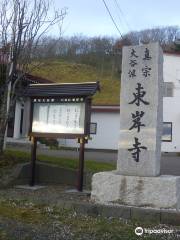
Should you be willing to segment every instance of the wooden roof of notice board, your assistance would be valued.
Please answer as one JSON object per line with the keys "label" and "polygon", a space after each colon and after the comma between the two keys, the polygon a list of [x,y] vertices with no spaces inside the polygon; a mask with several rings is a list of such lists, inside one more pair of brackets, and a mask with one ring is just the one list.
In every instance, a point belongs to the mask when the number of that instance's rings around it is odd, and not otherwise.
{"label": "wooden roof of notice board", "polygon": [[28,81],[29,84],[50,84],[54,82],[52,81],[48,79],[47,79],[37,76],[31,74],[27,74],[26,72],[25,76],[25,80]]}
{"label": "wooden roof of notice board", "polygon": [[88,82],[84,83],[71,83],[51,84],[30,84],[27,89],[24,95],[26,96],[33,97],[60,97],[79,96],[90,96],[94,95],[97,91],[100,91],[100,87],[99,82]]}

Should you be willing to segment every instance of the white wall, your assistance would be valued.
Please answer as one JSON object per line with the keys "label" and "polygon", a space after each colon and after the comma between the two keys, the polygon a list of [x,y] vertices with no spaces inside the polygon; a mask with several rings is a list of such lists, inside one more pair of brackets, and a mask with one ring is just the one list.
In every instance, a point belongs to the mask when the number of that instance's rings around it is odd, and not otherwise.
{"label": "white wall", "polygon": [[165,152],[180,152],[180,96],[176,96],[178,97],[167,97],[163,99],[164,106],[163,113],[163,121],[166,122],[172,122],[172,142],[162,142],[162,151]]}
{"label": "white wall", "polygon": [[21,103],[18,101],[16,101],[15,111],[15,115],[14,128],[14,132],[13,137],[17,139],[18,138],[20,138],[20,129],[21,113]]}
{"label": "white wall", "polygon": [[164,78],[164,82],[173,82],[173,96],[171,97],[164,97],[163,100],[163,121],[166,122],[172,122],[172,142],[162,142],[162,151],[169,152],[180,152],[180,55],[164,54],[164,61],[163,70]]}
{"label": "white wall", "polygon": [[[91,122],[97,123],[97,131],[96,135],[94,134],[91,135],[92,139],[93,140],[89,140],[87,146],[86,144],[86,148],[101,149],[112,149],[117,150],[118,146],[119,132],[120,127],[119,120],[119,113],[101,112],[92,112],[91,118]],[[75,147],[80,146],[77,144],[77,140],[73,140],[67,139],[63,142],[63,146]],[[60,143],[61,145],[61,141],[60,139]]]}
{"label": "white wall", "polygon": [[30,99],[26,99],[25,104],[24,102],[24,107],[23,120],[22,135],[23,137],[27,137],[29,132],[30,120],[30,112],[31,104]]}
{"label": "white wall", "polygon": [[180,55],[164,54],[163,74],[164,78],[164,82],[173,82],[174,86],[173,96],[176,97],[176,96],[180,96]]}
{"label": "white wall", "polygon": [[88,144],[87,147],[92,148],[94,147],[98,149],[117,149],[118,147],[119,134],[120,124],[119,117],[119,113],[113,113],[111,112],[101,113],[96,112],[92,114],[92,117],[91,122],[97,122],[97,134],[95,135],[91,135],[92,139]]}

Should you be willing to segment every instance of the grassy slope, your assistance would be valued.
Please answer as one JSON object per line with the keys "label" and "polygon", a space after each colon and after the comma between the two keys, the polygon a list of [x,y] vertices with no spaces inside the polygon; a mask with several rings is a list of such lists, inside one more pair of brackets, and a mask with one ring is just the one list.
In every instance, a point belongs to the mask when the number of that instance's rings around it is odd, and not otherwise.
{"label": "grassy slope", "polygon": [[45,63],[39,68],[33,71],[33,74],[39,76],[46,78],[55,82],[61,83],[70,82],[81,82],[96,81],[100,81],[101,91],[101,92],[96,94],[93,101],[94,104],[108,104],[106,105],[115,104],[119,104],[120,81],[120,79],[116,76],[111,76],[111,72],[107,71],[100,75],[100,71],[93,67],[88,65],[82,64],[71,63],[62,61],[53,60]]}

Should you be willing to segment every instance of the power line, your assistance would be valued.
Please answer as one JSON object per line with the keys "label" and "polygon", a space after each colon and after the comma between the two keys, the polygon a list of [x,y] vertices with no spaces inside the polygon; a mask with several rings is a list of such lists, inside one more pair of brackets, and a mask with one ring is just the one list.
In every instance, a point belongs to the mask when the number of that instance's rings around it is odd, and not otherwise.
{"label": "power line", "polygon": [[110,17],[112,21],[115,26],[121,37],[122,38],[123,37],[120,30],[113,17],[110,11],[110,10],[107,5],[105,1],[106,0],[102,0],[106,8],[106,10],[107,10]]}
{"label": "power line", "polygon": [[[126,27],[127,30],[127,26],[125,26],[124,22],[122,17],[116,4],[115,9],[116,7],[117,17],[118,17],[120,26],[124,29],[125,29],[124,26]],[[115,0],[114,1],[114,3],[117,4],[115,1]]]}
{"label": "power line", "polygon": [[117,0],[114,0],[115,3],[118,9],[121,14],[121,15],[124,19],[124,21],[131,32],[131,28],[127,20],[125,15],[122,10]]}

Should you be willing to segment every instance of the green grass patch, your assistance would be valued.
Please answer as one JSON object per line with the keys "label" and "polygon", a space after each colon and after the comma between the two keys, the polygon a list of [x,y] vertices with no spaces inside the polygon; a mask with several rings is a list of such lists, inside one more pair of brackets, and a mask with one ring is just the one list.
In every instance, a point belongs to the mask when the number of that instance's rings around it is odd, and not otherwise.
{"label": "green grass patch", "polygon": [[[30,153],[25,152],[21,151],[14,150],[10,149],[12,150],[7,150],[3,156],[1,156],[0,167],[10,167],[15,165],[18,163],[29,162],[30,160]],[[54,164],[60,167],[68,169],[77,169],[78,167],[78,159],[72,159],[62,158],[44,155],[38,155],[37,158],[38,161],[46,162],[47,163]],[[93,172],[108,171],[114,170],[116,166],[114,165],[116,164],[108,163],[98,162],[90,160],[86,160],[85,163],[85,170],[89,172]]]}
{"label": "green grass patch", "polygon": [[47,220],[44,215],[39,208],[35,207],[18,206],[13,202],[0,202],[0,216],[5,218],[14,219],[12,220],[22,221],[28,223],[39,223],[43,222]]}
{"label": "green grass patch", "polygon": [[17,164],[20,163],[28,162],[30,160],[30,156],[29,153],[24,152],[20,151],[8,150],[6,151],[5,151],[3,155],[0,155],[0,168],[7,168],[5,167],[9,168],[12,167]]}
{"label": "green grass patch", "polygon": [[[77,169],[78,167],[78,159],[69,159],[65,158],[51,157],[43,155],[40,155],[36,158],[40,161],[49,163],[57,165],[60,167],[66,168],[69,169]],[[86,160],[85,163],[85,170],[88,171],[93,172],[106,171],[110,171],[115,169],[115,164],[106,163],[98,162],[90,160]]]}
{"label": "green grass patch", "polygon": [[0,239],[3,240],[9,240],[9,239],[5,231],[1,229],[0,230]]}

